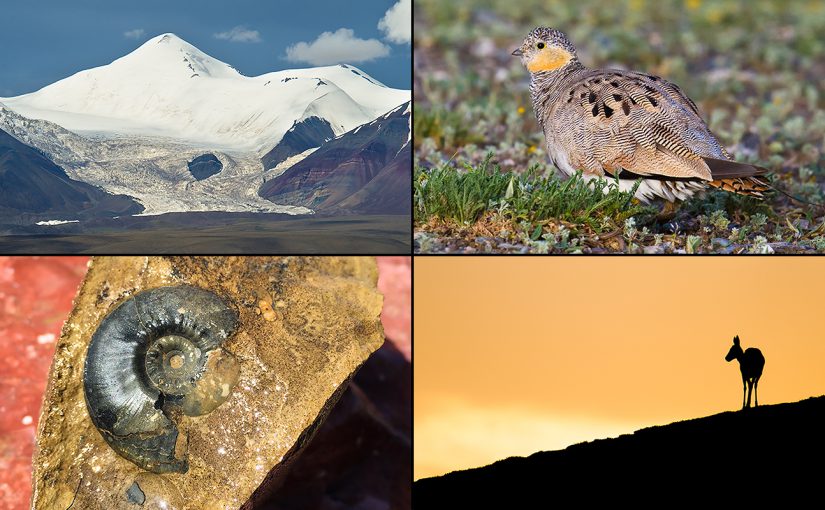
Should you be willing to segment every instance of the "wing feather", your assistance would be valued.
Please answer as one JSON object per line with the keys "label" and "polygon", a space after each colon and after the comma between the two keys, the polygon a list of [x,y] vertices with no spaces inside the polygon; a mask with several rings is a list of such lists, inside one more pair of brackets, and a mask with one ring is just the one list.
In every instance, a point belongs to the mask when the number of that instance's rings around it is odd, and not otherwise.
{"label": "wing feather", "polygon": [[717,177],[712,165],[725,175],[739,176],[733,166],[724,166],[728,156],[699,115],[695,104],[675,85],[660,78],[633,72],[606,70],[592,72],[584,75],[571,85],[568,101],[560,106],[576,112],[571,115],[561,115],[569,146],[576,148],[570,154],[570,162],[587,171],[612,173],[619,169],[624,169],[638,175],[655,177],[692,178],[704,181],[712,181]]}

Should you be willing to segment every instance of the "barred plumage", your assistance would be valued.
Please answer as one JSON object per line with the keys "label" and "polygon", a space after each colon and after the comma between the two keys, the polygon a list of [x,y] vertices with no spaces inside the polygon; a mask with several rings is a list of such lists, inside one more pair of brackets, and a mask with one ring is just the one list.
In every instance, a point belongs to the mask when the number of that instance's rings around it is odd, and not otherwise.
{"label": "barred plumage", "polygon": [[765,168],[733,161],[702,119],[694,102],[675,85],[659,77],[637,72],[611,69],[588,69],[578,59],[575,48],[563,32],[540,26],[532,31],[513,55],[519,56],[531,75],[530,89],[535,114],[544,132],[549,156],[555,165],[567,175],[581,169],[587,178],[618,177],[622,190],[631,190],[637,178],[643,178],[635,196],[645,202],[657,197],[670,201],[683,200],[710,186],[741,194],[759,197],[769,188]]}

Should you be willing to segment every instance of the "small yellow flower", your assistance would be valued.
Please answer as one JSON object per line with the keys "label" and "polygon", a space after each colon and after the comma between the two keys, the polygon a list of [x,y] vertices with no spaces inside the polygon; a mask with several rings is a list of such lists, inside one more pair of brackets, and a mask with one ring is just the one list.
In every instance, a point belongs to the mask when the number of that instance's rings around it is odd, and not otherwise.
{"label": "small yellow flower", "polygon": [[696,10],[700,8],[702,3],[701,0],[686,0],[686,5],[689,10]]}
{"label": "small yellow flower", "polygon": [[532,145],[528,147],[528,153],[531,154],[535,152],[536,150],[536,146]]}
{"label": "small yellow flower", "polygon": [[706,18],[711,24],[715,24],[720,22],[723,17],[724,13],[721,9],[717,8],[712,8],[707,11]]}
{"label": "small yellow flower", "polygon": [[525,108],[523,106],[519,106],[517,110],[517,112],[520,116],[521,115],[525,113]]}

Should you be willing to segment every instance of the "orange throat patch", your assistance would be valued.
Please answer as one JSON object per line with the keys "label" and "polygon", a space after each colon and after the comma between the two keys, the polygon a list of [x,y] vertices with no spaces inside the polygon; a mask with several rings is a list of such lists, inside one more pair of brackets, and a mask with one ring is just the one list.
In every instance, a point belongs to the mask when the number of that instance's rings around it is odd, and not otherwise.
{"label": "orange throat patch", "polygon": [[527,63],[527,69],[532,73],[543,71],[552,71],[560,68],[567,64],[573,57],[571,53],[563,49],[555,47],[548,47],[539,52],[536,56]]}

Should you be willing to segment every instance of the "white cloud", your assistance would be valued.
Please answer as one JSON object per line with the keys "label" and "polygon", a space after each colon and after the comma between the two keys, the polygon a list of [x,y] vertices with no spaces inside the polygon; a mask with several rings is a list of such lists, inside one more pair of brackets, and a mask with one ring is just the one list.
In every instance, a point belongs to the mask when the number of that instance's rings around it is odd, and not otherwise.
{"label": "white cloud", "polygon": [[346,28],[341,28],[334,32],[323,32],[314,42],[299,42],[286,49],[286,59],[295,62],[307,62],[313,65],[327,65],[339,63],[352,63],[368,61],[389,55],[390,48],[377,39],[360,39],[354,36],[354,30]]}
{"label": "white cloud", "polygon": [[146,30],[142,29],[132,29],[134,30],[130,30],[123,33],[123,36],[130,39],[139,39],[144,36]]}
{"label": "white cloud", "polygon": [[410,44],[411,40],[412,9],[411,4],[411,0],[399,0],[395,5],[388,10],[378,24],[378,28],[386,34],[386,39],[392,42],[400,44],[405,43]]}
{"label": "white cloud", "polygon": [[215,38],[224,40],[228,40],[232,42],[253,43],[257,43],[262,42],[259,32],[256,30],[250,30],[243,26],[237,26],[228,31],[214,34]]}

